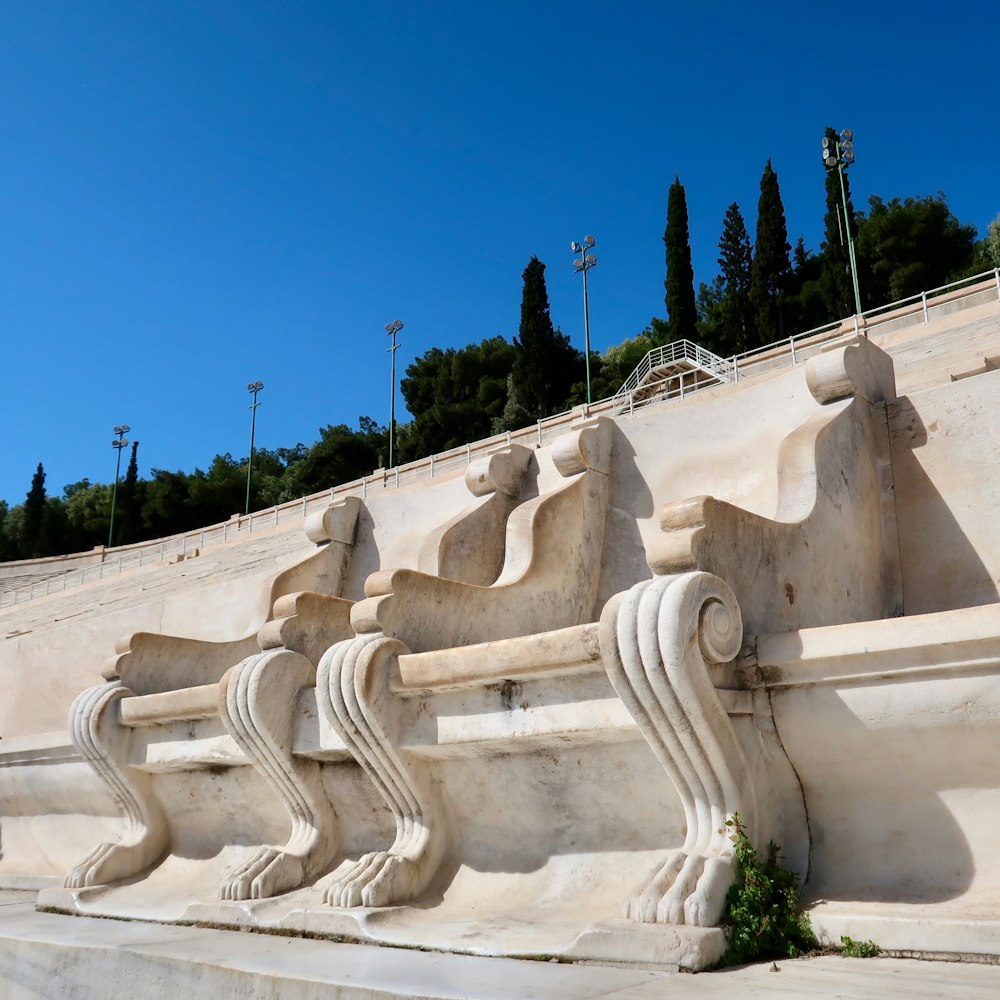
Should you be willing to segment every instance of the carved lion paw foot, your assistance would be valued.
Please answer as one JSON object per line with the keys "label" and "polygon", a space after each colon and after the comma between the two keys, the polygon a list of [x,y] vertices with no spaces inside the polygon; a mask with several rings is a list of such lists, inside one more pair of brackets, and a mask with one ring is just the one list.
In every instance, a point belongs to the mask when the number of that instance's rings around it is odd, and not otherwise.
{"label": "carved lion paw foot", "polygon": [[689,895],[684,904],[684,922],[690,926],[709,927],[718,925],[725,911],[726,899],[729,889],[736,881],[735,860],[730,856],[716,856],[705,859],[704,868],[693,893]]}
{"label": "carved lion paw foot", "polygon": [[162,845],[150,839],[145,839],[134,845],[101,843],[79,863],[70,869],[64,882],[65,888],[79,888],[112,884],[126,879],[141,872],[158,859],[162,852]]}
{"label": "carved lion paw foot", "polygon": [[302,859],[285,851],[270,847],[260,849],[229,875],[224,882],[220,894],[221,898],[227,900],[238,900],[267,898],[287,892],[300,886],[304,877],[304,872]]}
{"label": "carved lion paw foot", "polygon": [[367,855],[358,861],[342,869],[343,873],[328,888],[324,898],[328,904],[339,907],[383,907],[411,899],[424,889],[436,867],[431,857],[425,852],[412,856],[384,851]]}
{"label": "carved lion paw foot", "polygon": [[345,862],[335,873],[324,894],[324,902],[332,906],[342,908],[350,908],[364,905],[362,901],[362,891],[372,876],[373,878],[390,857],[387,851],[368,853],[356,861]]}
{"label": "carved lion paw foot", "polygon": [[664,861],[653,868],[628,896],[623,907],[625,916],[638,922],[698,926],[717,926],[724,910],[726,894],[736,878],[732,858],[716,856],[706,857],[701,854],[673,850]]}
{"label": "carved lion paw foot", "polygon": [[623,912],[626,918],[642,923],[654,923],[657,919],[657,906],[674,882],[687,857],[683,851],[672,851],[665,860],[654,865],[632,890],[623,904]]}

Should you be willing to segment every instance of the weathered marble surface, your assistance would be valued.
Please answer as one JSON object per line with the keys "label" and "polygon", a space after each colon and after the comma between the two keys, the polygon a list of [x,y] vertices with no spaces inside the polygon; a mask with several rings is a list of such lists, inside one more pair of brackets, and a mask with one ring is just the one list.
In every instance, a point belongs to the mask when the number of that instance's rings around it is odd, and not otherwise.
{"label": "weathered marble surface", "polygon": [[[992,374],[899,400],[889,358],[866,340],[846,339],[792,372],[668,408],[580,425],[544,449],[504,448],[460,477],[324,511],[292,560],[295,586],[274,575],[252,634],[233,632],[252,612],[233,609],[215,633],[147,631],[110,652],[93,623],[82,629],[69,736],[45,733],[49,707],[33,713],[18,693],[38,688],[64,660],[43,661],[29,683],[15,651],[0,676],[18,710],[17,739],[0,742],[0,882],[44,887],[38,902],[70,911],[310,932],[477,954],[710,965],[726,947],[719,921],[735,871],[725,821],[738,811],[760,847],[773,838],[803,877],[822,934],[883,938],[901,948],[1000,953],[1000,875],[994,864],[1000,711],[993,708],[1000,649],[995,583],[1000,556],[991,541],[999,501],[987,475],[960,475],[963,461],[1000,465],[988,404],[999,388]],[[982,416],[966,444],[923,448],[913,432],[921,413],[961,437],[963,412]],[[926,550],[926,536],[956,539],[949,555]]]}

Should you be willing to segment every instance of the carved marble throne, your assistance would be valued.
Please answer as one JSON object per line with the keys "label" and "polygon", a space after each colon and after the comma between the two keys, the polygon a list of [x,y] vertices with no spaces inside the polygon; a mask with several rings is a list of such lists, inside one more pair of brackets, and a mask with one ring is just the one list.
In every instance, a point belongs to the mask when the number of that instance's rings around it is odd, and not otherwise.
{"label": "carved marble throne", "polygon": [[[316,662],[331,643],[353,635],[350,618],[351,601],[341,596],[354,550],[371,543],[356,536],[363,503],[353,496],[312,516],[305,533],[319,548],[320,565],[283,574],[272,587],[273,613],[255,636],[226,642],[208,642],[151,633],[133,633],[103,670],[108,682],[83,691],[70,710],[70,738],[121,806],[126,826],[120,841],[100,844],[68,873],[65,886],[71,889],[110,884],[130,878],[153,865],[168,849],[171,827],[156,796],[152,774],[135,756],[132,735],[138,729],[218,717],[239,751],[277,795],[290,819],[290,836],[285,846],[260,848],[225,878],[220,892],[224,899],[258,898],[286,891],[326,870],[337,852],[334,809],[323,789],[317,762],[292,753],[294,713],[299,692],[315,683]],[[427,572],[466,573],[471,583],[495,578],[502,561],[504,527],[509,513],[520,501],[531,458],[530,450],[512,445],[470,464],[464,478],[474,502],[430,531],[420,549],[416,565]],[[302,581],[323,585],[328,593],[283,590]],[[195,769],[212,765],[208,760],[180,764]]]}

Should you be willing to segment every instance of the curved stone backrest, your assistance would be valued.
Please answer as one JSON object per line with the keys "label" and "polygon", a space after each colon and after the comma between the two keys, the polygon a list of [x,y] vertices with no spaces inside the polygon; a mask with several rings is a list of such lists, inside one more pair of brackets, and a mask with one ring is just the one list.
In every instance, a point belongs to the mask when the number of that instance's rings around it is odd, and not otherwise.
{"label": "curved stone backrest", "polygon": [[890,359],[866,340],[856,340],[810,360],[806,366],[806,379],[812,394],[825,408],[785,437],[779,450],[777,507],[773,517],[763,517],[708,495],[665,505],[661,515],[662,534],[648,546],[648,561],[655,574],[663,575],[700,569],[725,578],[737,594],[749,633],[774,632],[789,628],[873,619],[899,613],[898,553],[884,402],[895,397]]}
{"label": "curved stone backrest", "polygon": [[357,633],[382,632],[403,642],[413,653],[547,631],[594,620],[607,505],[611,423],[601,418],[557,439],[551,452],[554,465],[567,482],[517,507],[507,520],[504,567],[493,586],[474,586],[405,569],[377,572],[366,580],[366,599],[352,609],[352,622]]}

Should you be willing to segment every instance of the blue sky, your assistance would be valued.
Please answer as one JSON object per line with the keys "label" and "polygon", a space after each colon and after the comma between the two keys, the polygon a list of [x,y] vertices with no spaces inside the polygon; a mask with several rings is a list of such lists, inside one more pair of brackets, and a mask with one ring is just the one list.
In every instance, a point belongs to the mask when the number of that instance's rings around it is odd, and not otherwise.
{"label": "blue sky", "polygon": [[522,271],[532,253],[545,261],[553,320],[582,347],[582,295],[568,243],[594,232],[600,264],[590,278],[592,344],[599,350],[635,334],[663,310],[663,231],[667,187],[677,173],[686,187],[696,281],[712,280],[725,207],[738,200],[753,232],[760,174],[768,156],[778,173],[791,235],[816,250],[822,231],[823,181],[818,142],[826,125],[856,130],[855,200],[945,192],[953,212],[981,230],[1000,212],[1000,130],[996,129],[998,5],[977,0],[950,9],[937,3],[632,3],[305,2],[8,0],[0,9],[0,319],[2,333],[0,498],[20,503],[41,460],[50,494],[77,480],[114,478],[113,425],[126,421],[139,441],[140,470],[206,468],[216,453],[247,454],[249,433],[247,381],[263,380],[256,441],[265,448],[313,442],[324,424],[388,419],[389,371],[384,324],[402,318],[400,369],[424,351],[517,332]]}

